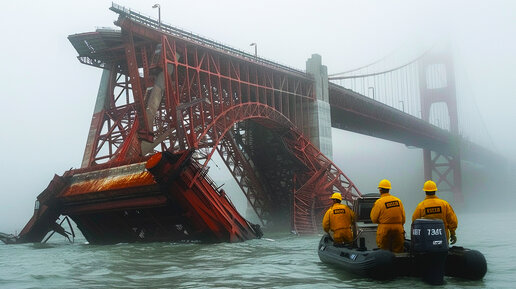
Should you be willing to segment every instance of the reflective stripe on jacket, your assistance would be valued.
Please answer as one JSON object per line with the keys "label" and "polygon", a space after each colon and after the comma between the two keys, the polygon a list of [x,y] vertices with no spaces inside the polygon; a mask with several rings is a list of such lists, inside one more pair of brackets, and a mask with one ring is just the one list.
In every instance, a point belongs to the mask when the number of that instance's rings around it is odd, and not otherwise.
{"label": "reflective stripe on jacket", "polygon": [[325,232],[334,231],[341,229],[347,229],[351,230],[351,225],[353,224],[355,216],[354,213],[347,205],[339,203],[335,203],[328,209],[323,218],[323,228]]}
{"label": "reflective stripe on jacket", "polygon": [[372,222],[379,224],[405,224],[405,213],[403,205],[400,199],[387,193],[383,193],[380,197],[375,203],[371,211],[370,215]]}
{"label": "reflective stripe on jacket", "polygon": [[457,217],[452,208],[447,201],[440,199],[435,195],[426,195],[425,200],[419,203],[414,212],[412,217],[412,221],[413,221],[419,218],[440,219],[443,221],[448,239],[450,235],[455,235],[455,231],[458,225]]}

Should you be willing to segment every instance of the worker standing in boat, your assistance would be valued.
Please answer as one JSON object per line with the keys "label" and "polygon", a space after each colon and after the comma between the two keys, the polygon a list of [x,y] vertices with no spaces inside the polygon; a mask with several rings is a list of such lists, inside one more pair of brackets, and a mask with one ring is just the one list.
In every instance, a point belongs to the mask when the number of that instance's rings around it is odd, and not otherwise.
{"label": "worker standing in boat", "polygon": [[444,224],[447,237],[452,245],[457,241],[455,231],[458,225],[457,217],[453,209],[450,204],[446,201],[438,198],[435,194],[437,190],[436,182],[429,180],[424,183],[423,190],[426,194],[425,199],[419,203],[414,212],[412,218],[412,222],[419,218],[441,219]]}
{"label": "worker standing in boat", "polygon": [[335,244],[351,243],[353,240],[353,233],[355,226],[355,215],[353,211],[345,204],[341,204],[342,198],[341,193],[335,193],[330,197],[333,201],[332,206],[328,209],[323,218],[323,227],[324,231],[328,233],[333,232],[333,239]]}
{"label": "worker standing in boat", "polygon": [[384,179],[379,182],[378,188],[380,193],[380,198],[375,203],[371,211],[370,215],[372,222],[377,223],[378,225],[376,239],[377,244],[379,248],[397,253],[403,252],[404,248],[404,233],[405,213],[403,205],[400,199],[390,194],[391,185],[390,181]]}

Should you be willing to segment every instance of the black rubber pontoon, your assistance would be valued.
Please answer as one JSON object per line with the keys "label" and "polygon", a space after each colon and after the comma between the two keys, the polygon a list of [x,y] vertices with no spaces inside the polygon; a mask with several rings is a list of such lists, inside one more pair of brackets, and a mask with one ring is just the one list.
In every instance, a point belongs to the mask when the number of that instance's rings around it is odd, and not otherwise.
{"label": "black rubber pontoon", "polygon": [[346,246],[335,245],[330,235],[324,235],[321,239],[318,246],[318,254],[321,261],[339,268],[343,270],[361,276],[381,280],[393,278],[400,276],[415,276],[420,277],[428,284],[439,285],[444,283],[443,277],[447,276],[473,280],[481,280],[487,272],[487,265],[485,257],[478,251],[456,246],[449,248],[443,222],[439,219],[416,219],[411,228],[411,240],[405,240],[405,253],[395,253],[377,248],[376,242],[376,232],[377,226],[370,221],[369,214],[378,194],[364,196],[354,202],[353,208],[357,217],[357,229],[355,242]]}

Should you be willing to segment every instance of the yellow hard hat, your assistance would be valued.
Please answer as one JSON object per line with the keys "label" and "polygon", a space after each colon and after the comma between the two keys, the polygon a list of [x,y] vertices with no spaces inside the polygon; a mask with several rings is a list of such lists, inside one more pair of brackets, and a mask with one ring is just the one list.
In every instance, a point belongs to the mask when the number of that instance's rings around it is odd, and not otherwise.
{"label": "yellow hard hat", "polygon": [[336,192],[335,194],[334,192],[330,198],[331,199],[336,199],[342,201],[342,197],[340,193]]}
{"label": "yellow hard hat", "polygon": [[384,179],[379,182],[378,188],[389,189],[390,191],[391,187],[391,184],[389,180],[385,179]]}
{"label": "yellow hard hat", "polygon": [[437,191],[437,188],[436,183],[430,180],[429,180],[425,182],[423,187],[423,191],[428,191],[430,192]]}

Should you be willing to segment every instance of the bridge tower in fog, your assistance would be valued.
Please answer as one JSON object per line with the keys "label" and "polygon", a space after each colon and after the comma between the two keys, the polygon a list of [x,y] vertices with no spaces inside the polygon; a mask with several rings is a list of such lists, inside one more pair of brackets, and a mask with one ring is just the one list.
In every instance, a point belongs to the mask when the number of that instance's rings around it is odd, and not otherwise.
{"label": "bridge tower in fog", "polygon": [[314,89],[315,101],[311,104],[313,105],[312,114],[308,123],[310,124],[310,130],[309,134],[311,137],[311,142],[315,144],[324,155],[332,159],[333,151],[331,129],[331,111],[329,101],[329,86],[327,67],[322,64],[322,58],[319,54],[314,54],[306,61],[306,71],[308,75],[311,75],[314,80]]}
{"label": "bridge tower in fog", "polygon": [[[329,80],[349,90],[347,92],[330,84],[330,105],[332,109],[332,126],[351,131],[401,143],[409,146],[423,149],[424,171],[425,180],[433,179],[438,185],[439,190],[452,192],[458,203],[463,201],[462,188],[461,159],[489,166],[503,162],[497,154],[467,139],[460,134],[465,132],[459,128],[459,121],[455,74],[450,44],[437,45],[415,57],[406,59],[407,51],[401,55],[390,55],[369,65],[345,72],[330,75]],[[336,94],[351,95],[356,92],[355,103],[347,101],[344,105],[336,101]]]}
{"label": "bridge tower in fog", "polygon": [[449,123],[449,129],[452,134],[452,138],[450,141],[451,149],[449,154],[445,155],[427,148],[423,149],[424,165],[424,172],[425,180],[435,180],[438,186],[446,185],[442,188],[452,191],[456,200],[463,203],[461,168],[459,128],[455,76],[453,60],[451,54],[450,47],[447,45],[444,49],[438,50],[434,49],[429,51],[423,56],[419,62],[419,82],[421,110],[421,118],[429,123],[432,108],[438,105],[444,106],[446,114],[444,115]]}

